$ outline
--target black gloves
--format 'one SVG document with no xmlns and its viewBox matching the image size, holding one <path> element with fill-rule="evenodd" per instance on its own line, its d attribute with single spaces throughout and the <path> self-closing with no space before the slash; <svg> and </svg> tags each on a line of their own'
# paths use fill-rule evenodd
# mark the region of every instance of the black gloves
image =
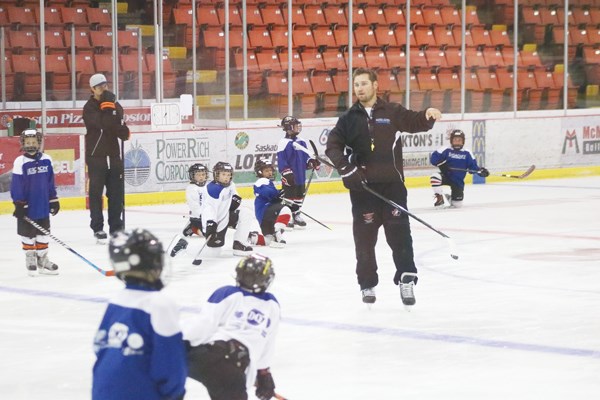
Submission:
<svg viewBox="0 0 600 400">
<path fill-rule="evenodd" d="M 51 215 L 54 216 L 59 212 L 60 208 L 60 204 L 58 198 L 57 198 L 50 200 L 49 206 L 50 212 Z"/>
<path fill-rule="evenodd" d="M 27 214 L 28 206 L 27 202 L 21 201 L 16 201 L 14 202 L 15 210 L 13 216 L 17 218 L 17 219 L 21 219 L 25 217 Z"/>
<path fill-rule="evenodd" d="M 489 171 L 485 168 L 480 168 L 477 172 L 477 173 L 479 176 L 484 178 L 489 176 L 490 175 Z"/>
<path fill-rule="evenodd" d="M 107 90 L 105 90 L 101 95 L 99 100 L 100 104 L 100 109 L 103 110 L 107 110 L 111 111 L 116 109 L 115 102 L 116 100 L 116 96 L 111 92 Z"/>
<path fill-rule="evenodd" d="M 256 390 L 255 394 L 258 399 L 263 400 L 270 400 L 275 394 L 274 390 L 275 386 L 274 381 L 270 372 L 268 368 L 266 369 L 260 369 L 257 371 L 256 384 Z"/>
<path fill-rule="evenodd" d="M 347 166 L 341 167 L 338 171 L 343 180 L 343 184 L 347 189 L 359 191 L 363 190 L 363 183 L 366 183 L 366 177 L 364 171 L 352 164 L 348 164 Z"/>
<path fill-rule="evenodd" d="M 282 184 L 286 186 L 295 186 L 295 180 L 294 175 L 291 169 L 285 169 L 282 173 Z"/>
<path fill-rule="evenodd" d="M 192 227 L 197 229 L 201 230 L 202 226 L 201 218 L 198 218 L 190 217 L 189 221 Z"/>
<path fill-rule="evenodd" d="M 446 162 L 446 160 L 445 160 L 440 163 L 436 165 L 440 170 L 443 174 L 446 174 L 449 170 L 448 166 Z"/>
<path fill-rule="evenodd" d="M 206 229 L 205 233 L 207 237 L 212 236 L 210 235 L 216 234 L 217 230 L 217 225 L 218 225 L 215 221 L 211 220 L 208 220 L 206 224 Z"/>
<path fill-rule="evenodd" d="M 321 162 L 317 159 L 309 159 L 307 164 L 307 168 L 310 169 L 318 170 L 320 168 Z"/>
<path fill-rule="evenodd" d="M 231 212 L 236 210 L 240 206 L 242 199 L 241 197 L 237 195 L 233 195 L 231 201 L 229 211 Z"/>
</svg>

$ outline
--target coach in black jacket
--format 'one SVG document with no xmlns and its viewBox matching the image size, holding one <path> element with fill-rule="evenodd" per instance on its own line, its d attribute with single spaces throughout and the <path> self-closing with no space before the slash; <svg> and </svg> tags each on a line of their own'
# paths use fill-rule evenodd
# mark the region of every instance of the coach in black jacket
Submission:
<svg viewBox="0 0 600 400">
<path fill-rule="evenodd" d="M 374 288 L 378 283 L 375 249 L 379 227 L 383 225 L 387 242 L 392 250 L 396 271 L 393 283 L 399 284 L 403 303 L 410 306 L 415 303 L 413 287 L 417 280 L 417 271 L 414 261 L 412 240 L 408 216 L 363 189 L 362 182 L 367 182 L 370 188 L 407 209 L 407 192 L 404 182 L 401 132 L 415 133 L 430 130 L 435 121 L 441 118 L 441 112 L 433 107 L 421 112 L 409 111 L 399 104 L 389 103 L 377 97 L 378 82 L 376 71 L 359 67 L 353 74 L 353 88 L 358 101 L 340 117 L 334 129 L 329 133 L 326 154 L 339 171 L 345 185 L 350 191 L 353 219 L 353 231 L 357 263 L 356 272 L 364 303 L 374 303 L 376 299 Z"/>
<path fill-rule="evenodd" d="M 123 229 L 122 215 L 124 204 L 124 166 L 120 150 L 119 139 L 124 141 L 129 139 L 130 132 L 123 119 L 124 112 L 122 106 L 117 102 L 114 94 L 108 90 L 107 81 L 103 74 L 95 74 L 90 79 L 92 94 L 83 109 L 83 117 L 86 128 L 86 149 L 85 158 L 88 170 L 89 184 L 89 204 L 91 221 L 90 226 L 97 240 L 104 240 L 108 237 L 104 231 L 104 219 L 102 209 L 102 195 L 105 186 L 108 202 L 108 221 L 110 233 Z"/>
</svg>

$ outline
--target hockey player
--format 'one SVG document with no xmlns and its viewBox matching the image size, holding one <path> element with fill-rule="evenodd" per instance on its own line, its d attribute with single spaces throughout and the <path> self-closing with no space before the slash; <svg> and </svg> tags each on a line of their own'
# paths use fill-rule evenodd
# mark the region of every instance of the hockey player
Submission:
<svg viewBox="0 0 600 400">
<path fill-rule="evenodd" d="M 248 398 L 247 391 L 256 386 L 255 396 L 262 400 L 270 400 L 274 395 L 275 384 L 269 369 L 274 352 L 274 343 L 280 319 L 280 306 L 275 296 L 267 291 L 275 276 L 270 258 L 254 254 L 240 261 L 236 268 L 236 286 L 223 286 L 215 291 L 194 318 L 183 323 L 184 338 L 190 345 L 188 355 L 189 377 L 199 381 L 207 388 L 211 400 L 240 400 Z"/>
<path fill-rule="evenodd" d="M 259 223 L 265 239 L 265 244 L 271 247 L 284 247 L 286 242 L 283 238 L 283 234 L 286 226 L 290 223 L 293 211 L 297 211 L 299 207 L 296 203 L 290 202 L 289 207 L 281 203 L 281 196 L 285 194 L 285 190 L 278 191 L 273 182 L 274 178 L 274 168 L 271 162 L 267 159 L 258 159 L 255 164 L 254 170 L 256 175 L 259 179 L 255 182 L 254 186 L 255 202 L 254 200 L 255 216 Z"/>
<path fill-rule="evenodd" d="M 285 137 L 281 139 L 278 145 L 277 159 L 278 169 L 282 177 L 282 186 L 285 198 L 289 199 L 298 205 L 298 210 L 294 211 L 293 218 L 288 225 L 288 228 L 298 228 L 302 229 L 306 226 L 306 222 L 302 217 L 299 210 L 303 203 L 305 194 L 306 169 L 318 169 L 320 165 L 319 161 L 311 158 L 304 152 L 294 148 L 294 143 L 306 148 L 306 142 L 297 138 L 302 129 L 302 123 L 296 118 L 292 116 L 287 116 L 282 119 L 281 126 L 285 133 Z"/>
<path fill-rule="evenodd" d="M 489 176 L 489 171 L 485 168 L 480 168 L 472 154 L 469 150 L 463 149 L 465 142 L 465 135 L 463 130 L 455 129 L 450 132 L 449 138 L 451 147 L 446 148 L 442 148 L 433 152 L 430 157 L 430 163 L 438 167 L 440 171 L 432 174 L 430 178 L 430 182 L 433 189 L 435 198 L 434 207 L 439 208 L 454 207 L 458 208 L 462 206 L 464 195 L 464 181 L 467 170 L 476 171 L 479 176 L 484 177 Z M 441 185 L 448 185 L 451 189 L 451 195 L 445 194 Z"/>
<path fill-rule="evenodd" d="M 179 311 L 177 305 L 161 291 L 164 254 L 162 243 L 151 233 L 143 229 L 131 231 L 119 231 L 113 234 L 109 243 L 109 256 L 117 278 L 125 283 L 125 289 L 116 295 L 108 305 L 94 340 L 96 359 L 93 370 L 92 400 L 182 400 L 184 398 L 187 373 L 186 354 L 179 321 Z"/>
<path fill-rule="evenodd" d="M 202 231 L 207 240 L 207 247 L 214 250 L 219 249 L 224 245 L 226 232 L 228 227 L 235 229 L 233 247 L 233 255 L 242 256 L 250 254 L 253 250 L 248 241 L 252 241 L 256 244 L 260 237 L 254 232 L 250 232 L 253 219 L 251 211 L 243 207 L 240 207 L 242 199 L 238 194 L 233 179 L 233 166 L 226 162 L 217 162 L 213 168 L 213 180 L 206 185 L 206 197 L 202 211 Z"/>
<path fill-rule="evenodd" d="M 189 220 L 183 231 L 183 236 L 188 237 L 195 235 L 202 236 L 202 223 L 201 219 L 203 204 L 206 194 L 205 188 L 208 177 L 208 168 L 204 165 L 200 163 L 195 163 L 189 167 L 188 174 L 190 181 L 186 189 L 186 201 L 189 208 Z M 170 253 L 171 257 L 175 256 L 181 251 L 187 248 L 189 242 L 178 235 L 178 240 Z"/>
<path fill-rule="evenodd" d="M 58 275 L 58 266 L 49 260 L 48 253 L 49 236 L 43 234 L 23 218 L 28 217 L 47 230 L 50 231 L 50 222 L 49 215 L 55 215 L 59 212 L 60 206 L 56 190 L 51 156 L 42 153 L 43 134 L 35 129 L 26 129 L 20 134 L 21 149 L 24 153 L 16 158 L 13 164 L 11 187 L 11 196 L 15 207 L 14 216 L 18 219 L 17 226 L 17 232 L 21 236 L 22 248 L 25 252 L 26 268 L 29 275 L 34 276 L 38 274 Z"/>
</svg>

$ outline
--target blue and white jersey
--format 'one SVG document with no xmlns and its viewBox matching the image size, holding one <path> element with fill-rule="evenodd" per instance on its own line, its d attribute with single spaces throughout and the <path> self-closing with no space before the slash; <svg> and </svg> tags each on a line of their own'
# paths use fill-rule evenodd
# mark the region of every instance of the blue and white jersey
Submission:
<svg viewBox="0 0 600 400">
<path fill-rule="evenodd" d="M 265 211 L 269 205 L 275 201 L 279 197 L 279 192 L 272 181 L 266 178 L 260 178 L 254 183 L 254 188 L 255 202 L 254 200 L 255 215 L 257 220 L 261 225 L 264 215 Z"/>
<path fill-rule="evenodd" d="M 247 373 L 247 389 L 253 388 L 257 369 L 262 369 L 270 367 L 274 351 L 275 339 L 280 320 L 280 307 L 276 297 L 269 293 L 254 294 L 235 286 L 223 286 L 212 294 L 196 316 L 182 323 L 184 339 L 189 340 L 192 346 L 197 346 L 202 344 L 220 340 L 226 341 L 234 339 L 242 343 L 249 349 L 250 363 Z"/>
<path fill-rule="evenodd" d="M 236 185 L 232 181 L 229 186 L 223 186 L 211 180 L 206 186 L 207 197 L 202 211 L 202 221 L 204 232 L 206 231 L 206 223 L 211 220 L 218 223 L 217 231 L 221 231 L 227 228 L 229 223 L 229 211 L 233 195 L 237 195 Z"/>
<path fill-rule="evenodd" d="M 197 218 L 201 218 L 206 198 L 208 196 L 207 191 L 207 185 L 201 186 L 191 183 L 186 187 L 186 201 L 189 208 L 189 213 L 190 217 Z"/>
<path fill-rule="evenodd" d="M 307 148 L 306 142 L 296 137 L 291 137 L 289 138 L 283 138 L 278 142 L 277 163 L 278 170 L 280 174 L 287 169 L 291 169 L 294 175 L 294 178 L 297 185 L 303 185 L 306 179 L 306 174 L 307 164 L 310 157 L 304 152 L 300 150 L 296 150 L 293 146 L 294 141 L 303 147 Z"/>
<path fill-rule="evenodd" d="M 49 204 L 50 200 L 57 198 L 52 161 L 51 156 L 39 152 L 34 155 L 27 154 L 27 153 L 16 158 L 13 164 L 11 187 L 11 196 L 13 201 L 22 201 L 27 202 L 28 206 L 27 211 L 27 216 L 34 220 L 48 218 L 50 209 Z"/>
<path fill-rule="evenodd" d="M 92 400 L 155 400 L 174 399 L 184 394 L 187 375 L 187 366 L 186 355 L 179 323 L 179 312 L 176 304 L 161 291 L 143 289 L 129 284 L 126 289 L 118 293 L 108 306 L 94 340 L 94 348 L 97 358 L 93 370 Z"/>
<path fill-rule="evenodd" d="M 454 184 L 460 188 L 464 188 L 464 180 L 466 175 L 466 171 L 452 170 L 452 168 L 465 169 L 476 171 L 480 169 L 470 150 L 464 148 L 460 150 L 455 150 L 452 148 L 441 148 L 431 153 L 430 160 L 431 164 L 437 165 L 445 161 L 445 165 L 449 168 L 445 173 L 446 177 Z"/>
</svg>

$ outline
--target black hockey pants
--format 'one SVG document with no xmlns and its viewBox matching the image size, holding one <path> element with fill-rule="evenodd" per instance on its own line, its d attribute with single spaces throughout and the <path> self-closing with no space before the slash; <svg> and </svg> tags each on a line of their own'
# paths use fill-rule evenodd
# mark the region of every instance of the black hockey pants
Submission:
<svg viewBox="0 0 600 400">
<path fill-rule="evenodd" d="M 379 228 L 383 225 L 387 243 L 392 250 L 392 255 L 396 270 L 393 283 L 398 284 L 402 273 L 407 272 L 416 273 L 417 269 L 414 263 L 413 245 L 408 216 L 368 192 L 350 190 L 350 196 L 352 205 L 353 223 L 353 231 L 357 263 L 356 268 L 357 279 L 361 289 L 375 287 L 378 283 L 377 265 L 375 251 L 375 246 L 377 242 Z M 407 204 L 407 192 L 405 187 L 401 182 L 396 183 L 388 183 L 368 184 L 372 189 L 405 208 Z"/>
<path fill-rule="evenodd" d="M 189 377 L 202 383 L 207 389 L 210 396 L 211 400 L 248 400 L 246 388 L 246 376 L 245 371 L 250 362 L 248 350 L 244 345 L 234 339 L 228 341 L 217 341 L 191 348 L 188 353 L 188 357 Z"/>
<path fill-rule="evenodd" d="M 108 221 L 110 233 L 123 229 L 122 215 L 124 202 L 124 166 L 122 160 L 118 157 L 99 157 L 87 156 L 86 163 L 88 168 L 89 186 L 89 205 L 91 221 L 90 226 L 94 232 L 100 231 L 104 229 L 104 219 L 102 209 L 102 198 L 104 187 L 106 187 L 106 196 L 108 200 Z"/>
</svg>

